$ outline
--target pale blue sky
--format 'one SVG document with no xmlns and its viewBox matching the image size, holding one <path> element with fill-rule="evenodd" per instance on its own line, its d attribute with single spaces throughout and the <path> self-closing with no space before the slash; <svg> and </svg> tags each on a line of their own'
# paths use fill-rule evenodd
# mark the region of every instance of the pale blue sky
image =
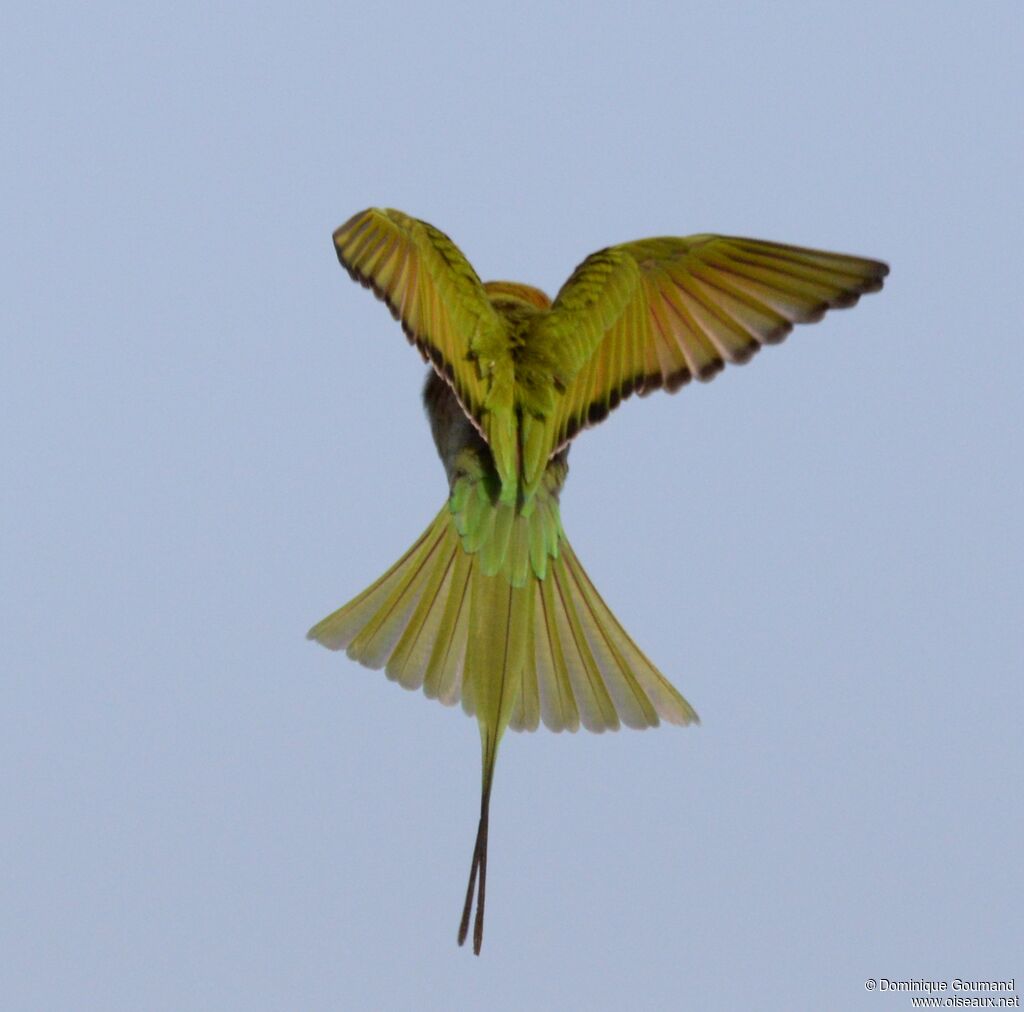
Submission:
<svg viewBox="0 0 1024 1012">
<path fill-rule="evenodd" d="M 865 978 L 1024 978 L 1022 929 L 1022 297 L 1024 10 L 1020 3 L 690 4 L 157 5 L 100 3 L 8 6 L 0 30 L 3 471 L 0 747 L 0 1005 L 5 1009 L 908 1009 L 909 997 L 865 992 Z M 386 311 L 337 267 L 330 231 L 370 203 L 399 207 L 448 231 L 483 274 L 556 289 L 584 254 L 652 233 L 731 232 L 879 257 L 892 263 L 888 288 L 704 386 L 630 402 L 574 446 L 562 517 L 577 553 L 623 624 L 701 712 L 702 727 L 604 735 L 508 735 L 498 767 L 492 814 L 487 934 L 481 959 L 454 945 L 478 809 L 479 741 L 474 722 L 305 641 L 306 628 L 390 566 L 438 510 L 446 488 L 418 399 L 424 368 Z"/>
</svg>

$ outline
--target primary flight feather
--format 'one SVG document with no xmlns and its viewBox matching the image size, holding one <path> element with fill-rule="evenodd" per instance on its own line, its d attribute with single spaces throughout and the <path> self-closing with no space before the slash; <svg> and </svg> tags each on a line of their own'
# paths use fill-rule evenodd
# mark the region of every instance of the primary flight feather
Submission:
<svg viewBox="0 0 1024 1012">
<path fill-rule="evenodd" d="M 654 238 L 609 247 L 584 259 L 552 301 L 536 288 L 512 282 L 483 282 L 446 234 L 398 211 L 371 208 L 351 218 L 333 234 L 338 259 L 351 275 L 382 298 L 431 366 L 423 394 L 434 439 L 448 477 L 450 496 L 434 520 L 407 553 L 369 588 L 312 628 L 308 636 L 411 688 L 476 715 L 481 735 L 483 766 L 480 818 L 458 940 L 464 943 L 476 898 L 473 947 L 480 954 L 484 917 L 489 803 L 498 746 L 505 729 L 595 730 L 695 723 L 698 715 L 631 640 L 594 588 L 564 535 L 557 502 L 567 474 L 568 443 L 584 428 L 600 421 L 626 397 L 662 388 L 672 392 L 691 379 L 710 380 L 729 363 L 744 363 L 764 345 L 781 341 L 795 323 L 816 322 L 828 309 L 852 306 L 860 295 L 879 290 L 889 269 L 879 261 L 757 240 L 713 235 Z"/>
</svg>

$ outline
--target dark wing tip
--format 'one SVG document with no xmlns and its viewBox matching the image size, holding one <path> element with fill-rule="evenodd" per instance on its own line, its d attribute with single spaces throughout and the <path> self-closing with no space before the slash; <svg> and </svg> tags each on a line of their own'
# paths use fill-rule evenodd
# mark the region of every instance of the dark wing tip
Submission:
<svg viewBox="0 0 1024 1012">
<path fill-rule="evenodd" d="M 672 373 L 663 379 L 660 385 L 670 394 L 674 393 L 687 383 L 692 379 L 692 375 L 688 367 L 685 367 Z"/>
<path fill-rule="evenodd" d="M 370 220 L 370 215 L 378 209 L 371 207 L 363 210 L 353 215 L 346 221 L 335 229 L 332 234 L 332 240 L 336 248 L 340 247 L 342 236 L 355 225 L 359 223 L 359 230 L 366 227 Z"/>
<path fill-rule="evenodd" d="M 757 340 L 752 338 L 749 342 L 742 347 L 730 350 L 730 356 L 729 360 L 732 364 L 739 365 L 747 364 L 757 353 L 761 347 Z"/>
<path fill-rule="evenodd" d="M 859 301 L 861 290 L 844 291 L 829 301 L 829 308 L 836 309 L 848 308 L 853 306 Z"/>
<path fill-rule="evenodd" d="M 815 323 L 820 321 L 830 307 L 830 302 L 826 301 L 822 301 L 813 305 L 796 317 L 796 322 L 802 324 Z"/>
<path fill-rule="evenodd" d="M 357 282 L 363 287 L 369 290 L 382 302 L 386 305 L 393 318 L 400 323 L 410 341 L 415 344 L 418 339 L 402 318 L 398 308 L 383 289 L 371 278 L 347 263 L 341 256 L 339 250 L 339 261 L 353 280 Z"/>
<path fill-rule="evenodd" d="M 710 361 L 699 368 L 696 374 L 697 380 L 701 382 L 709 382 L 725 368 L 725 361 L 720 357 Z"/>
<path fill-rule="evenodd" d="M 765 332 L 761 337 L 761 342 L 766 345 L 775 345 L 784 341 L 791 331 L 793 326 L 789 321 L 783 319 L 773 328 Z"/>
</svg>

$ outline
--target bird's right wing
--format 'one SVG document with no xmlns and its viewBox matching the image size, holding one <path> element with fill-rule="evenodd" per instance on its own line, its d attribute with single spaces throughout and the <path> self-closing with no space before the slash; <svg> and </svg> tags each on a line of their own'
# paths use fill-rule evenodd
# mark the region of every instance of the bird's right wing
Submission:
<svg viewBox="0 0 1024 1012">
<path fill-rule="evenodd" d="M 880 289 L 889 267 L 879 261 L 751 239 L 697 234 L 687 238 L 655 238 L 615 246 L 591 255 L 578 266 L 534 331 L 535 350 L 549 361 L 563 390 L 553 417 L 545 421 L 547 454 L 554 454 L 582 428 L 600 422 L 624 397 L 661 388 L 673 392 L 692 378 L 709 381 L 728 363 L 745 363 L 764 345 L 780 342 L 796 323 L 817 322 L 828 309 L 852 306 L 860 295 Z"/>
<path fill-rule="evenodd" d="M 334 232 L 333 239 L 338 258 L 354 280 L 369 288 L 386 303 L 412 343 L 450 385 L 465 412 L 491 446 L 502 479 L 516 474 L 516 456 L 514 416 L 514 372 L 506 325 L 492 305 L 475 271 L 452 240 L 433 226 L 395 210 L 371 208 L 354 216 Z"/>
</svg>

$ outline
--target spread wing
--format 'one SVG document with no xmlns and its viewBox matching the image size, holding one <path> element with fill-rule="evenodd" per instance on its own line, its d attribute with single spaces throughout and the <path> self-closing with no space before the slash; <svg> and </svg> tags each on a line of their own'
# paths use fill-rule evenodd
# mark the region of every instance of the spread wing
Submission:
<svg viewBox="0 0 1024 1012">
<path fill-rule="evenodd" d="M 818 321 L 828 309 L 853 306 L 862 294 L 879 290 L 889 269 L 883 262 L 745 238 L 699 235 L 686 238 L 655 238 L 611 247 L 584 259 L 560 291 L 548 315 L 539 320 L 531 340 L 549 357 L 564 391 L 546 428 L 551 453 L 556 452 L 582 428 L 600 421 L 627 396 L 660 388 L 673 392 L 692 378 L 709 381 L 728 363 L 746 363 L 763 345 L 781 342 L 795 324 Z"/>
<path fill-rule="evenodd" d="M 492 446 L 500 474 L 515 473 L 515 438 L 512 409 L 514 374 L 506 325 L 493 307 L 475 271 L 450 238 L 432 226 L 395 210 L 372 208 L 357 214 L 334 232 L 333 239 L 338 258 L 354 280 L 373 290 L 388 306 L 410 340 L 453 389 L 463 409 Z"/>
</svg>

